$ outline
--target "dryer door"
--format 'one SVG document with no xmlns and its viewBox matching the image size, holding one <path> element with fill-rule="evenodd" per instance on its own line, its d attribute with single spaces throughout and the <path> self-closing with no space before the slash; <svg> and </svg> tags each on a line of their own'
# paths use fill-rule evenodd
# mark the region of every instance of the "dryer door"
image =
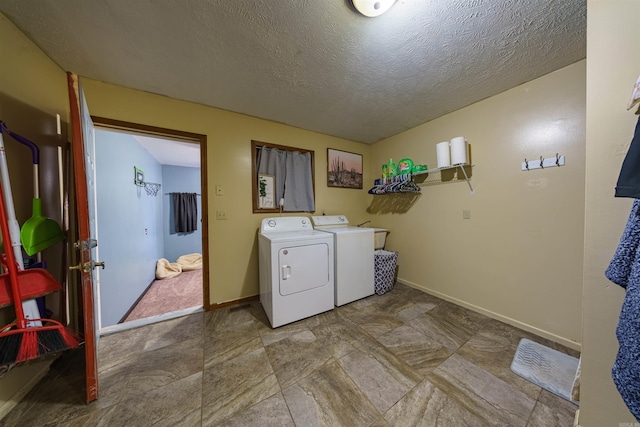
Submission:
<svg viewBox="0 0 640 427">
<path fill-rule="evenodd" d="M 329 285 L 330 278 L 329 245 L 326 243 L 318 243 L 295 246 L 289 246 L 280 249 L 278 253 L 279 279 L 279 291 L 282 296 L 289 295 L 324 286 Z"/>
</svg>

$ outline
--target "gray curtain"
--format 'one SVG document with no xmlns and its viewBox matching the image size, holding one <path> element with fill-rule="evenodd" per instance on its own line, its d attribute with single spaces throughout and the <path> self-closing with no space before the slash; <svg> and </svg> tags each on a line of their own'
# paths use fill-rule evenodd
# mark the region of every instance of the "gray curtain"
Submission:
<svg viewBox="0 0 640 427">
<path fill-rule="evenodd" d="M 275 176 L 275 202 L 278 207 L 280 199 L 284 198 L 283 211 L 298 212 L 315 212 L 311 162 L 311 154 L 297 151 L 290 151 L 273 148 L 262 147 L 258 154 L 258 173 L 271 175 Z"/>
<path fill-rule="evenodd" d="M 197 208 L 197 193 L 172 193 L 174 214 L 175 231 L 188 233 L 197 230 L 197 221 L 198 217 Z"/>
<path fill-rule="evenodd" d="M 286 161 L 285 196 L 284 211 L 298 211 L 311 212 L 315 211 L 311 167 L 311 157 L 310 153 L 302 153 L 296 151 L 292 152 L 287 152 Z"/>
<path fill-rule="evenodd" d="M 286 174 L 286 151 L 270 148 L 263 147 L 259 150 L 258 163 L 258 173 L 271 175 L 275 177 L 275 205 L 279 206 L 280 199 L 284 197 L 285 182 L 284 178 Z"/>
</svg>

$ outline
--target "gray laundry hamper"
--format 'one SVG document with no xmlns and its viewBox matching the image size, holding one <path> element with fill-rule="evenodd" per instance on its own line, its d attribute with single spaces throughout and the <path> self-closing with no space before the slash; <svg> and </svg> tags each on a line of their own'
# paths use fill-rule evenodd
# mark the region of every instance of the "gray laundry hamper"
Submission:
<svg viewBox="0 0 640 427">
<path fill-rule="evenodd" d="M 382 250 L 374 250 L 374 259 L 375 273 L 374 277 L 375 289 L 376 294 L 381 295 L 389 291 L 393 288 L 395 281 L 395 273 L 398 256 L 398 252 Z"/>
</svg>

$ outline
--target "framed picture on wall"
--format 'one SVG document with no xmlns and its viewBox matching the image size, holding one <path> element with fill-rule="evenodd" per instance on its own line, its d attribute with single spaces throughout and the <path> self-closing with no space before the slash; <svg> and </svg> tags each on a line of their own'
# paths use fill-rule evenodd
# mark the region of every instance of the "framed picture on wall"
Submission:
<svg viewBox="0 0 640 427">
<path fill-rule="evenodd" d="M 328 178 L 327 185 L 330 187 L 337 187 L 359 189 L 363 189 L 363 170 L 362 155 L 344 151 L 328 148 L 327 154 L 328 164 Z"/>
<path fill-rule="evenodd" d="M 258 209 L 271 209 L 275 208 L 275 177 L 272 175 L 262 174 L 258 174 Z"/>
</svg>

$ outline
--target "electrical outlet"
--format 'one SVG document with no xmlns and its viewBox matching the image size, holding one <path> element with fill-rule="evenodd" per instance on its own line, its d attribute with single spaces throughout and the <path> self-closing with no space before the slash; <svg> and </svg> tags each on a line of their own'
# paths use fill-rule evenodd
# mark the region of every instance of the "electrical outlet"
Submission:
<svg viewBox="0 0 640 427">
<path fill-rule="evenodd" d="M 219 210 L 217 211 L 216 212 L 216 219 L 219 220 L 227 220 L 227 213 L 228 212 Z"/>
<path fill-rule="evenodd" d="M 469 210 L 463 210 L 463 219 L 471 219 L 471 211 Z"/>
</svg>

